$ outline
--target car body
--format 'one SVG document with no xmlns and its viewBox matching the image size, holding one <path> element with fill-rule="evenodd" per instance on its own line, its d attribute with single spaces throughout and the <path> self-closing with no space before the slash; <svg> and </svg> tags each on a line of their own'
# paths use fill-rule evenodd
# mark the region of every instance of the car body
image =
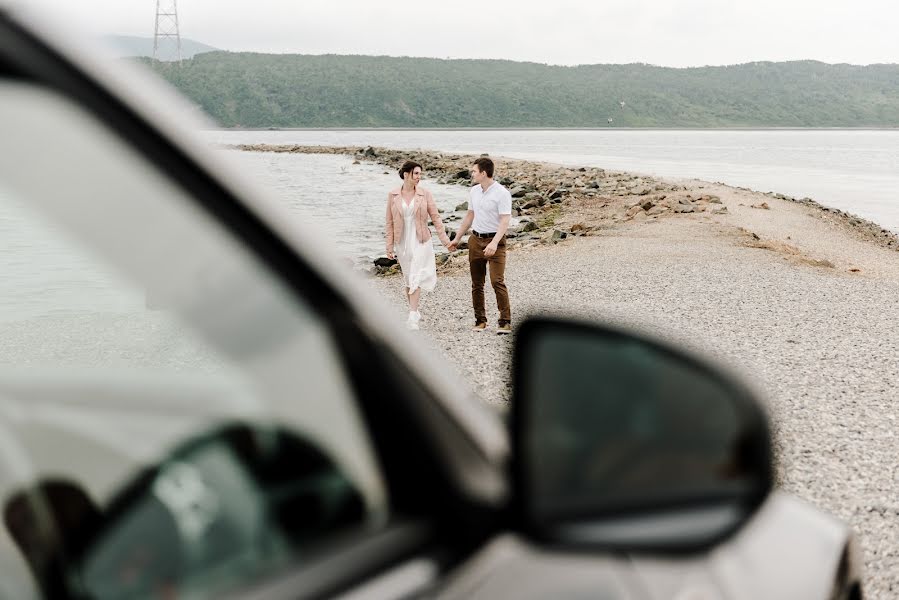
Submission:
<svg viewBox="0 0 899 600">
<path fill-rule="evenodd" d="M 640 521 L 653 510 L 636 508 L 621 518 L 602 513 L 605 533 L 569 535 L 531 502 L 527 407 L 541 405 L 524 373 L 541 371 L 517 365 L 517 415 L 509 425 L 477 401 L 422 344 L 401 330 L 369 288 L 323 248 L 329 243 L 295 222 L 278 202 L 240 177 L 238 164 L 194 138 L 193 110 L 165 87 L 130 67 L 96 58 L 80 41 L 21 11 L 0 7 L 0 216 L 5 223 L 7 288 L 0 328 L 6 347 L 0 360 L 0 491 L 5 527 L 0 535 L 0 595 L 11 598 L 213 597 L 482 598 L 529 597 L 795 599 L 861 598 L 860 569 L 851 531 L 845 524 L 783 493 L 770 490 L 770 455 L 749 492 L 740 492 L 740 514 L 702 538 L 690 535 L 682 508 L 667 525 Z M 520 330 L 516 357 L 526 356 L 552 322 Z M 753 400 L 740 400 L 757 438 L 770 443 Z M 665 346 L 631 333 L 595 328 L 597 334 L 657 348 Z M 555 323 L 589 333 L 594 325 Z M 702 365 L 701 376 L 720 373 Z"/>
</svg>

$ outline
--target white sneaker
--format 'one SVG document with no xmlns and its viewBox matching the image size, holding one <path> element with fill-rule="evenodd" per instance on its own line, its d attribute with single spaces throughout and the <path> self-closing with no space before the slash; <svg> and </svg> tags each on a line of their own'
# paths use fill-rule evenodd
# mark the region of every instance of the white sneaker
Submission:
<svg viewBox="0 0 899 600">
<path fill-rule="evenodd" d="M 419 325 L 418 323 L 421 317 L 419 313 L 415 311 L 410 311 L 407 321 L 407 328 L 411 330 L 419 330 Z"/>
</svg>

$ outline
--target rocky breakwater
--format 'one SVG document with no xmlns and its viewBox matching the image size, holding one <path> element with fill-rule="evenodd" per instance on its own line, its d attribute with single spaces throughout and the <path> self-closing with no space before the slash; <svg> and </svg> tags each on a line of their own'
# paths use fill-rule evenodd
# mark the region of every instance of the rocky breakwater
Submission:
<svg viewBox="0 0 899 600">
<path fill-rule="evenodd" d="M 899 251 L 899 236 L 876 224 L 840 210 L 823 206 L 808 198 L 798 199 L 771 192 L 764 194 L 743 188 L 737 188 L 695 180 L 683 184 L 625 172 L 617 172 L 594 167 L 572 167 L 522 160 L 492 157 L 497 167 L 496 179 L 509 189 L 513 197 L 513 220 L 507 234 L 508 248 L 556 244 L 572 238 L 595 235 L 622 223 L 681 217 L 700 214 L 727 215 L 728 209 L 717 195 L 708 193 L 708 186 L 723 186 L 728 189 L 745 191 L 753 200 L 751 208 L 771 209 L 762 199 L 768 197 L 801 204 L 813 209 L 820 218 L 844 225 L 859 237 Z M 442 184 L 470 186 L 469 168 L 475 159 L 489 154 L 474 155 L 415 150 L 401 150 L 370 146 L 362 147 L 249 144 L 231 147 L 244 151 L 350 155 L 358 162 L 367 162 L 397 169 L 407 160 L 415 160 L 423 165 L 427 176 Z M 451 270 L 467 264 L 467 237 L 455 253 L 438 253 L 438 269 Z M 461 220 L 469 207 L 463 202 L 443 218 L 451 238 L 456 237 L 454 223 Z M 382 255 L 374 260 L 373 270 L 378 274 L 389 275 L 398 272 L 397 262 Z"/>
<path fill-rule="evenodd" d="M 513 198 L 513 221 L 507 234 L 508 248 L 556 243 L 575 237 L 593 235 L 622 221 L 664 218 L 679 215 L 709 211 L 719 213 L 727 210 L 715 196 L 692 193 L 687 187 L 668 183 L 649 177 L 585 167 L 568 167 L 536 162 L 493 157 L 497 167 L 497 180 L 509 189 Z M 338 154 L 354 156 L 356 161 L 374 163 L 397 169 L 407 160 L 415 160 L 424 165 L 427 176 L 442 184 L 470 185 L 469 167 L 478 156 L 417 150 L 399 150 L 377 147 L 355 147 L 249 144 L 233 147 L 242 151 Z M 438 255 L 439 269 L 451 269 L 467 262 L 467 237 L 455 253 Z M 456 228 L 452 224 L 461 220 L 469 207 L 464 202 L 443 217 L 449 234 L 454 239 Z M 379 274 L 393 274 L 398 269 L 395 261 L 384 256 L 374 259 L 374 267 Z"/>
</svg>

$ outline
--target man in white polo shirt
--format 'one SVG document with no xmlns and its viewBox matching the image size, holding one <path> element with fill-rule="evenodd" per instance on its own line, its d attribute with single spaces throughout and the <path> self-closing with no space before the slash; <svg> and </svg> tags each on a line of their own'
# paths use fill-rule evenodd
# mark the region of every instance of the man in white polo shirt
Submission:
<svg viewBox="0 0 899 600">
<path fill-rule="evenodd" d="M 505 235 L 511 216 L 512 201 L 510 191 L 494 180 L 494 163 L 490 158 L 482 157 L 475 161 L 470 170 L 472 179 L 475 184 L 470 191 L 469 209 L 449 249 L 453 252 L 470 226 L 472 230 L 469 240 L 469 260 L 472 285 L 472 299 L 475 316 L 474 331 L 484 331 L 487 326 L 484 291 L 485 279 L 489 267 L 490 281 L 494 291 L 499 311 L 497 334 L 511 334 L 511 311 L 508 292 L 504 279 L 506 259 L 506 244 Z"/>
</svg>

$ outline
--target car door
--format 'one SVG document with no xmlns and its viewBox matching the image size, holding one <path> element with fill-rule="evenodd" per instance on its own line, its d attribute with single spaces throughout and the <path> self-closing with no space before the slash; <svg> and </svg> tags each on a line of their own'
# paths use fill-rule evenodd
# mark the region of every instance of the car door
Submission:
<svg viewBox="0 0 899 600">
<path fill-rule="evenodd" d="M 0 292 L 0 425 L 5 433 L 0 491 L 5 526 L 0 537 L 3 590 L 9 597 L 313 597 L 388 581 L 397 598 L 426 588 L 492 533 L 505 492 L 501 464 L 506 442 L 498 423 L 485 411 L 437 390 L 448 382 L 439 372 L 423 371 L 419 347 L 393 344 L 363 307 L 371 299 L 313 261 L 303 228 L 255 206 L 252 210 L 202 162 L 210 151 L 173 143 L 151 120 L 153 111 L 184 107 L 174 100 L 144 101 L 143 112 L 119 99 L 145 89 L 119 82 L 117 72 L 91 75 L 76 48 L 47 45 L 42 25 L 0 16 L 0 231 L 4 284 Z"/>
</svg>

